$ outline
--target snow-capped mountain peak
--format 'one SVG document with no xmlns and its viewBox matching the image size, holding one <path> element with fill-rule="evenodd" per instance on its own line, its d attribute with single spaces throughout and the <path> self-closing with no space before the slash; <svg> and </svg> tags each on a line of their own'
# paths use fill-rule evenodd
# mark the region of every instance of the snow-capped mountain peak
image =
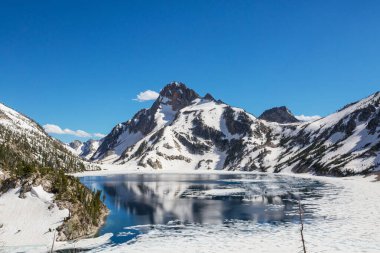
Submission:
<svg viewBox="0 0 380 253">
<path fill-rule="evenodd" d="M 166 85 L 160 92 L 158 97 L 149 109 L 143 109 L 136 113 L 131 120 L 119 124 L 112 130 L 110 134 L 105 137 L 99 148 L 92 158 L 94 160 L 104 159 L 105 158 L 113 160 L 119 158 L 125 150 L 151 133 L 160 130 L 161 128 L 171 124 L 179 110 L 191 104 L 193 100 L 199 98 L 199 95 L 191 89 L 187 88 L 185 84 L 178 82 L 173 82 Z"/>
<path fill-rule="evenodd" d="M 166 160 L 176 160 L 180 163 L 185 162 L 187 166 L 191 164 L 191 168 L 211 167 L 224 168 L 224 162 L 229 143 L 244 136 L 251 137 L 255 135 L 259 138 L 265 136 L 261 127 L 266 128 L 261 124 L 255 125 L 256 118 L 241 109 L 228 106 L 220 101 L 216 101 L 209 93 L 202 97 L 182 83 L 174 82 L 167 85 L 161 90 L 160 95 L 150 108 L 139 111 L 131 120 L 116 126 L 104 140 L 92 159 L 97 161 L 119 163 L 135 162 L 143 166 L 151 165 L 160 167 L 160 160 L 156 159 L 154 150 Z M 208 160 L 202 155 L 209 153 Z"/>
<path fill-rule="evenodd" d="M 156 103 L 159 103 L 165 105 L 170 105 L 173 111 L 177 111 L 188 105 L 195 99 L 200 97 L 195 91 L 186 87 L 186 85 L 180 82 L 172 82 L 167 85 L 160 91 L 160 95 L 153 106 L 154 109 Z"/>
<path fill-rule="evenodd" d="M 240 170 L 312 172 L 319 174 L 346 175 L 380 170 L 380 105 L 380 92 L 348 106 L 331 115 L 312 122 L 299 122 L 286 106 L 270 109 L 257 118 L 241 109 L 230 106 L 214 98 L 209 94 L 202 97 L 182 83 L 174 82 L 164 87 L 151 108 L 139 111 L 131 120 L 117 125 L 103 141 L 91 159 L 98 162 L 121 164 L 130 167 L 158 169 L 211 169 Z"/>
</svg>

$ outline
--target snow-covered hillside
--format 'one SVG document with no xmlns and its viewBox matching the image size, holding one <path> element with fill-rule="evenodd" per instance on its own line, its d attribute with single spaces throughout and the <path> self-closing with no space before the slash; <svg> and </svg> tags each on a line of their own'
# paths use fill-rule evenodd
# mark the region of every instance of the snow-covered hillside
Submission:
<svg viewBox="0 0 380 253">
<path fill-rule="evenodd" d="M 0 104 L 0 125 L 19 133 L 25 133 L 29 135 L 45 135 L 43 128 L 38 125 L 35 121 L 10 108 L 1 103 Z"/>
<path fill-rule="evenodd" d="M 81 160 L 66 149 L 62 143 L 49 136 L 38 123 L 24 115 L 0 103 L 0 167 L 11 169 L 21 162 L 31 163 L 49 167 L 63 169 L 67 171 L 79 171 L 84 169 L 84 166 Z"/>
<path fill-rule="evenodd" d="M 51 244 L 54 237 L 55 229 L 62 224 L 63 220 L 69 216 L 69 210 L 65 209 L 60 209 L 54 202 L 54 195 L 45 191 L 41 185 L 36 187 L 32 187 L 30 192 L 26 193 L 24 198 L 20 198 L 20 187 L 12 189 L 1 195 L 0 202 L 0 221 L 2 225 L 1 236 L 3 247 L 17 245 L 21 242 L 25 245 L 34 245 L 37 243 L 49 245 Z M 6 253 L 8 251 L 4 249 Z"/>
<path fill-rule="evenodd" d="M 259 119 L 241 109 L 230 106 L 219 100 L 217 101 L 209 94 L 202 97 L 182 83 L 174 82 L 165 86 L 151 108 L 139 111 L 131 120 L 117 125 L 105 138 L 91 159 L 98 162 L 118 164 L 135 168 L 202 170 L 232 170 L 281 172 L 279 171 L 312 172 L 319 174 L 346 175 L 380 170 L 380 152 L 379 134 L 380 108 L 379 110 L 380 93 L 375 94 L 356 103 L 351 104 L 331 115 L 313 122 L 298 122 L 286 107 L 273 108 L 262 115 Z"/>
<path fill-rule="evenodd" d="M 313 122 L 299 125 L 296 129 L 287 129 L 283 131 L 282 140 L 282 146 L 288 150 L 282 154 L 286 155 L 277 166 L 277 170 L 281 170 L 286 167 L 290 167 L 296 172 L 308 171 L 311 169 L 316 170 L 321 174 L 348 175 L 346 174 L 365 173 L 380 170 L 380 91 L 370 96 L 357 102 L 347 105 L 340 110 L 326 117 Z"/>
</svg>

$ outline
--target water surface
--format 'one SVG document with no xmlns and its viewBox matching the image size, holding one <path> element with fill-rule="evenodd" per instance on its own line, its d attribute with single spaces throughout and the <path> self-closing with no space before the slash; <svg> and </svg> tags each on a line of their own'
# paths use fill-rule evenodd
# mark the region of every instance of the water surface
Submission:
<svg viewBox="0 0 380 253">
<path fill-rule="evenodd" d="M 158 227 L 166 229 L 182 229 L 188 226 L 205 226 L 225 224 L 230 224 L 240 221 L 249 221 L 259 224 L 270 224 L 275 226 L 279 224 L 299 222 L 298 201 L 308 198 L 320 198 L 325 185 L 317 180 L 290 177 L 281 175 L 255 174 L 170 174 L 132 174 L 128 175 L 85 177 L 80 179 L 88 188 L 102 190 L 106 197 L 105 203 L 111 212 L 98 235 L 113 232 L 112 243 L 119 244 L 136 238 L 139 234 L 148 232 Z M 308 206 L 305 210 L 305 222 L 310 222 L 314 219 L 313 206 Z"/>
</svg>

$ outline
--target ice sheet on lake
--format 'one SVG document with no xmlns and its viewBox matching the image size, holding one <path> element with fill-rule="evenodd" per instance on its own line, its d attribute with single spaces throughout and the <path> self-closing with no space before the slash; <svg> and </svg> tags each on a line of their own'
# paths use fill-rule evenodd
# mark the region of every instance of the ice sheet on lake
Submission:
<svg viewBox="0 0 380 253">
<path fill-rule="evenodd" d="M 368 178 L 353 177 L 349 179 L 323 178 L 318 178 L 331 185 L 331 193 L 321 198 L 307 200 L 302 204 L 314 209 L 319 218 L 312 222 L 307 220 L 304 229 L 307 251 L 313 252 L 380 252 L 380 229 L 380 218 L 378 210 L 380 210 L 380 183 L 374 183 Z M 188 225 L 180 229 L 170 229 L 170 225 L 149 226 L 153 227 L 147 234 L 143 234 L 131 243 L 127 243 L 116 246 L 109 246 L 100 250 L 106 252 L 117 252 L 142 253 L 146 252 L 185 253 L 202 252 L 206 253 L 235 252 L 243 253 L 247 252 L 301 252 L 301 246 L 299 224 L 295 223 L 288 223 L 276 225 L 237 221 L 232 221 L 227 224 L 207 226 Z M 96 249 L 92 252 L 101 252 Z"/>
</svg>

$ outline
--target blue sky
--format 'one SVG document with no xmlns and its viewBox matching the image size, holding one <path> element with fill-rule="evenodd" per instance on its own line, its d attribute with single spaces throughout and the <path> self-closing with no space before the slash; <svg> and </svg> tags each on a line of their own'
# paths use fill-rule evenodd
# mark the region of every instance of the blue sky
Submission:
<svg viewBox="0 0 380 253">
<path fill-rule="evenodd" d="M 128 120 L 138 109 L 151 106 L 151 101 L 143 103 L 133 100 L 139 92 L 147 90 L 159 91 L 165 84 L 173 80 L 182 81 L 202 95 L 208 92 L 228 103 L 243 108 L 256 115 L 273 106 L 286 105 L 297 115 L 327 115 L 345 104 L 364 97 L 380 89 L 380 1 L 305 1 L 301 0 L 225 1 L 221 0 L 179 1 L 37 1 L 1 0 L 0 8 L 0 101 L 33 118 L 41 124 L 52 124 L 75 131 L 79 129 L 91 133 L 108 133 L 116 123 Z M 53 135 L 65 141 L 76 139 L 73 132 L 66 131 L 67 135 Z"/>
</svg>

